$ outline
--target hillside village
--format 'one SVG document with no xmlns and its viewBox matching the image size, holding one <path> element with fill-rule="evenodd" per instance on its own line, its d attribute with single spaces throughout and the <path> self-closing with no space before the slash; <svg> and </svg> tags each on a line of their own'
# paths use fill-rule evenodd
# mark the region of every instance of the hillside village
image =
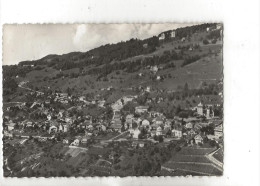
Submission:
<svg viewBox="0 0 260 186">
<path fill-rule="evenodd" d="M 203 24 L 194 26 L 167 31 L 146 40 L 132 40 L 128 42 L 105 46 L 95 49 L 84 54 L 74 53 L 63 56 L 50 55 L 38 61 L 21 62 L 20 65 L 3 67 L 3 112 L 4 176 L 9 177 L 95 176 L 156 176 L 205 175 L 214 176 L 223 174 L 223 99 L 222 46 L 223 28 L 222 24 Z M 116 54 L 109 52 L 111 48 L 130 47 L 129 53 L 120 52 L 120 48 Z M 63 62 L 64 58 L 73 60 Z"/>
</svg>

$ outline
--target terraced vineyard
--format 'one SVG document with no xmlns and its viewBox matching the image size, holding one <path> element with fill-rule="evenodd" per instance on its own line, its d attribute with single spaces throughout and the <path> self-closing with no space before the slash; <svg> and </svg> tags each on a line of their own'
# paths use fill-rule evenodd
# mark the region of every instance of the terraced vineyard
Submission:
<svg viewBox="0 0 260 186">
<path fill-rule="evenodd" d="M 215 150 L 214 148 L 197 148 L 185 147 L 169 161 L 165 163 L 162 167 L 162 169 L 178 175 L 179 171 L 183 172 L 187 175 L 210 175 L 208 176 L 217 175 L 221 175 L 222 173 L 217 166 L 212 163 L 206 156 L 209 153 Z"/>
</svg>

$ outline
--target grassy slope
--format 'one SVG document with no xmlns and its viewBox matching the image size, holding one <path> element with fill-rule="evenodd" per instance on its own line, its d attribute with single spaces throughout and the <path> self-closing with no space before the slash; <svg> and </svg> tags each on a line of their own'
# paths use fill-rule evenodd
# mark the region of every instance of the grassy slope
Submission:
<svg viewBox="0 0 260 186">
<path fill-rule="evenodd" d="M 47 66 L 45 69 L 37 71 L 33 71 L 27 74 L 26 79 L 19 78 L 19 81 L 24 80 L 29 80 L 33 86 L 36 86 L 41 89 L 46 89 L 47 87 L 51 87 L 51 89 L 60 89 L 64 92 L 68 87 L 73 88 L 81 94 L 83 95 L 89 92 L 100 93 L 101 88 L 112 86 L 116 88 L 122 88 L 126 89 L 132 86 L 139 85 L 144 85 L 155 86 L 159 88 L 171 90 L 175 90 L 179 85 L 183 85 L 186 81 L 192 89 L 200 86 L 203 81 L 211 82 L 222 78 L 222 54 L 221 50 L 222 44 L 219 40 L 215 45 L 210 44 L 208 45 L 203 45 L 201 41 L 201 37 L 205 37 L 206 33 L 202 33 L 194 34 L 191 38 L 191 40 L 186 42 L 174 41 L 167 43 L 161 43 L 161 46 L 157 48 L 157 50 L 151 54 L 133 57 L 122 61 L 123 62 L 134 60 L 155 55 L 161 55 L 166 50 L 173 50 L 177 47 L 183 45 L 185 46 L 191 44 L 201 44 L 201 50 L 186 51 L 185 56 L 202 55 L 208 55 L 195 62 L 187 66 L 181 67 L 183 60 L 172 61 L 176 66 L 176 68 L 167 69 L 158 71 L 158 75 L 167 75 L 171 74 L 172 78 L 167 78 L 162 82 L 157 81 L 153 82 L 149 79 L 148 75 L 140 78 L 136 78 L 138 73 L 149 73 L 149 70 L 145 69 L 141 69 L 137 72 L 131 73 L 122 72 L 118 75 L 114 72 L 108 75 L 109 81 L 96 81 L 97 76 L 80 76 L 77 78 L 70 78 L 68 77 L 44 81 L 44 77 L 54 77 L 60 72 Z M 63 72 L 69 74 L 72 72 L 78 72 L 79 69 L 71 69 Z M 84 71 L 88 69 L 92 67 L 85 67 Z M 213 54 L 208 54 L 210 49 Z M 117 94 L 122 94 L 119 92 L 114 92 Z"/>
</svg>

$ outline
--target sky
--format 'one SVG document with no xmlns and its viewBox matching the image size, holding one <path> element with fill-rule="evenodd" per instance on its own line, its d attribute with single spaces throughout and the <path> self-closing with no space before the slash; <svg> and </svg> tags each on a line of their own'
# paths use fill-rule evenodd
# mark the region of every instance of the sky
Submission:
<svg viewBox="0 0 260 186">
<path fill-rule="evenodd" d="M 166 24 L 36 24 L 4 25 L 3 32 L 3 65 L 10 65 L 17 64 L 22 61 L 39 59 L 50 54 L 63 54 L 78 51 L 85 52 L 96 47 L 110 43 L 115 43 L 128 40 L 132 38 L 144 39 L 157 35 L 161 32 L 187 26 L 195 25 L 190 23 L 182 24 L 164 23 Z"/>
</svg>

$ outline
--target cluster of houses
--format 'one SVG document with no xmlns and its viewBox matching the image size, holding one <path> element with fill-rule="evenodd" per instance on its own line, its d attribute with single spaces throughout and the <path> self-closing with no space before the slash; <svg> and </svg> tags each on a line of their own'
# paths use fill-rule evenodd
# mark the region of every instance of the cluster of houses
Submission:
<svg viewBox="0 0 260 186">
<path fill-rule="evenodd" d="M 87 143 L 89 138 L 97 136 L 102 133 L 117 132 L 121 133 L 127 131 L 131 139 L 155 139 L 155 137 L 160 136 L 164 138 L 171 138 L 177 140 L 182 138 L 187 140 L 188 143 L 203 143 L 203 138 L 218 140 L 223 134 L 222 122 L 216 124 L 217 121 L 222 121 L 217 117 L 215 117 L 214 113 L 212 99 L 210 103 L 200 103 L 193 108 L 196 112 L 198 117 L 190 118 L 182 118 L 176 117 L 173 119 L 166 118 L 164 114 L 159 112 L 149 110 L 149 106 L 143 105 L 136 106 L 134 112 L 122 115 L 121 109 L 129 102 L 131 102 L 139 96 L 124 96 L 110 105 L 113 111 L 113 116 L 111 120 L 104 120 L 102 117 L 93 119 L 91 115 L 78 115 L 73 112 L 71 112 L 72 108 L 78 111 L 85 105 L 95 104 L 100 107 L 104 107 L 105 101 L 104 99 L 100 99 L 89 101 L 87 101 L 85 96 L 74 97 L 70 96 L 66 93 L 54 93 L 53 95 L 49 96 L 43 101 L 38 100 L 26 106 L 26 104 L 19 104 L 15 106 L 6 108 L 8 112 L 15 108 L 21 110 L 25 110 L 31 114 L 34 113 L 38 113 L 42 116 L 37 120 L 23 117 L 10 119 L 9 116 L 4 116 L 4 135 L 7 136 L 17 135 L 22 136 L 24 131 L 33 131 L 38 130 L 36 135 L 40 135 L 39 132 L 43 135 L 50 137 L 58 133 L 68 133 L 71 129 L 83 132 L 84 135 L 75 139 L 74 141 L 69 144 L 72 146 L 76 146 Z M 66 105 L 70 100 L 81 104 L 79 104 L 67 109 L 50 108 L 50 102 L 51 98 L 55 102 L 59 102 Z M 214 129 L 214 135 L 203 134 L 200 129 L 213 123 Z M 158 66 L 152 66 L 151 71 L 155 74 L 158 70 Z M 144 90 L 144 92 L 151 92 L 151 87 L 147 86 Z M 207 120 L 202 122 L 201 116 Z M 67 139 L 64 139 L 64 143 L 69 143 Z M 158 98 L 157 104 L 159 103 L 162 98 Z M 36 97 L 40 97 L 43 95 L 36 95 Z M 150 99 L 155 101 L 155 97 Z M 147 103 L 149 103 L 149 99 L 147 99 Z"/>
<path fill-rule="evenodd" d="M 203 139 L 205 138 L 217 140 L 221 138 L 223 134 L 222 120 L 212 119 L 208 119 L 207 121 L 203 122 L 199 119 L 195 117 L 186 119 L 176 117 L 173 119 L 168 119 L 161 113 L 155 112 L 153 111 L 149 112 L 147 107 L 143 106 L 138 106 L 140 107 L 136 107 L 136 113 L 140 114 L 147 113 L 149 114 L 146 118 L 142 117 L 135 118 L 132 114 L 126 115 L 125 129 L 128 129 L 130 133 L 134 139 L 141 139 L 140 135 L 144 130 L 147 138 L 158 136 L 162 136 L 165 138 L 171 138 L 178 139 L 182 138 L 186 139 L 188 143 L 197 143 L 195 144 L 203 143 Z M 201 128 L 211 125 L 212 123 L 214 127 L 214 135 L 206 135 L 205 133 L 201 132 Z"/>
<path fill-rule="evenodd" d="M 216 27 L 207 27 L 206 30 L 208 32 L 216 30 L 220 30 L 222 33 L 223 25 L 221 24 L 217 24 Z"/>
<path fill-rule="evenodd" d="M 222 120 L 214 116 L 214 112 L 211 104 L 207 104 L 203 105 L 201 102 L 195 107 L 197 111 L 197 117 L 183 118 L 176 117 L 173 119 L 167 119 L 164 114 L 159 112 L 153 111 L 149 111 L 149 106 L 135 106 L 135 113 L 130 113 L 124 117 L 121 115 L 120 110 L 123 106 L 122 102 L 118 100 L 117 107 L 113 107 L 114 113 L 110 126 L 112 130 L 120 132 L 125 131 L 129 131 L 130 136 L 134 139 L 153 138 L 156 136 L 162 136 L 165 138 L 172 138 L 176 140 L 183 138 L 187 140 L 187 142 L 191 144 L 196 143 L 196 144 L 203 143 L 205 138 L 213 140 L 219 140 L 223 135 L 222 124 Z M 201 132 L 201 128 L 209 126 L 210 125 L 214 127 L 214 135 L 205 134 L 205 133 Z M 205 116 L 207 120 L 203 121 L 200 116 Z M 124 123 L 122 119 L 124 118 Z"/>
<path fill-rule="evenodd" d="M 158 37 L 159 39 L 160 40 L 165 40 L 166 36 L 166 34 L 165 33 L 161 33 L 161 35 L 160 33 Z M 170 33 L 169 37 L 171 38 L 175 38 L 176 36 L 176 31 L 174 30 L 173 29 Z"/>
</svg>

